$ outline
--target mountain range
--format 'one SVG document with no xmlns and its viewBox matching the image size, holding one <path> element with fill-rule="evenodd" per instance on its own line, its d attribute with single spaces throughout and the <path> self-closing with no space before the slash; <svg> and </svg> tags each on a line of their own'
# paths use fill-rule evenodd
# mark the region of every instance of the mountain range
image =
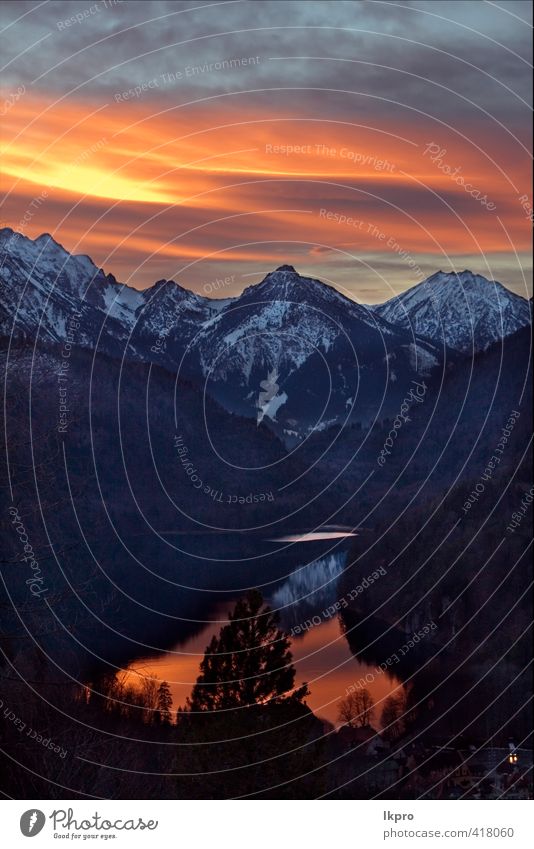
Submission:
<svg viewBox="0 0 534 849">
<path fill-rule="evenodd" d="M 508 549 L 497 549 L 505 527 L 529 489 L 525 458 L 532 428 L 529 362 L 531 347 L 529 302 L 478 276 L 438 274 L 384 305 L 360 306 L 333 288 L 283 265 L 233 299 L 205 299 L 168 280 L 141 292 L 119 283 L 83 256 L 71 256 L 48 235 L 31 240 L 7 230 L 0 231 L 0 358 L 5 376 L 4 477 L 11 484 L 1 489 L 4 526 L 10 505 L 18 508 L 55 604 L 38 607 L 49 618 L 40 629 L 47 653 L 73 669 L 132 655 L 141 632 L 148 647 L 189 634 L 206 618 L 204 591 L 224 593 L 244 586 L 280 583 L 281 598 L 297 599 L 311 590 L 298 576 L 333 586 L 340 564 L 328 547 L 300 554 L 273 539 L 324 525 L 360 528 L 363 543 L 375 534 L 381 556 L 371 544 L 368 564 L 355 564 L 354 587 L 384 559 L 394 563 L 405 538 L 416 538 L 444 494 L 449 498 L 415 554 L 425 560 L 433 542 L 451 534 L 460 550 L 472 542 L 456 580 L 464 589 L 487 561 L 503 576 L 510 560 Z M 6 582 L 17 611 L 27 598 L 27 571 L 21 570 L 18 540 L 9 527 L 5 547 L 16 568 L 5 569 Z M 393 424 L 415 382 L 423 402 L 413 402 L 397 431 Z M 431 596 L 437 608 L 458 593 L 451 583 Z M 425 580 L 437 584 L 443 562 L 438 553 Z M 76 636 L 77 647 L 65 658 L 63 627 Z M 411 577 L 411 555 L 403 556 L 399 587 Z M 401 609 L 394 599 L 381 614 L 394 623 Z M 453 625 L 458 628 L 481 603 L 478 596 Z M 494 507 L 500 524 L 489 519 L 480 544 L 477 530 Z M 292 569 L 318 562 L 291 578 Z M 68 408 L 64 425 L 59 413 L 62 402 Z M 366 604 L 372 605 L 375 591 L 366 590 Z M 484 480 L 484 500 L 476 500 Z"/>
<path fill-rule="evenodd" d="M 412 382 L 424 379 L 442 380 L 443 374 L 463 357 L 478 353 L 530 323 L 530 303 L 498 283 L 467 271 L 457 274 L 440 272 L 383 304 L 373 306 L 358 304 L 327 284 L 298 274 L 292 266 L 282 265 L 236 298 L 216 299 L 200 296 L 167 279 L 141 291 L 120 283 L 83 255 L 71 255 L 47 233 L 32 240 L 7 228 L 0 231 L 0 332 L 5 336 L 37 338 L 44 343 L 73 345 L 130 361 L 152 362 L 195 384 L 229 411 L 267 424 L 289 445 L 300 443 L 317 430 L 355 421 L 368 425 L 395 414 Z"/>
<path fill-rule="evenodd" d="M 459 273 L 438 272 L 402 294 L 376 307 L 376 313 L 390 322 L 413 330 L 413 332 L 468 354 L 486 350 L 496 341 L 510 335 L 530 321 L 529 304 L 525 299 L 512 293 L 499 282 L 487 280 L 484 276 L 465 270 Z"/>
</svg>

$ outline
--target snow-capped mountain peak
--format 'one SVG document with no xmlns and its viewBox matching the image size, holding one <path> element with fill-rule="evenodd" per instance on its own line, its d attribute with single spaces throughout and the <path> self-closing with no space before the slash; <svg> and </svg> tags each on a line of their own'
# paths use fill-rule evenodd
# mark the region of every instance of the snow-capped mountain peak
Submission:
<svg viewBox="0 0 534 849">
<path fill-rule="evenodd" d="M 141 293 L 117 283 L 113 275 L 108 275 L 84 254 L 72 255 L 49 234 L 45 233 L 34 240 L 5 227 L 0 233 L 0 285 L 2 292 L 2 322 L 4 333 L 38 334 L 42 338 L 57 342 L 64 341 L 78 322 L 74 320 L 81 315 L 80 327 L 76 326 L 76 341 L 83 346 L 93 346 L 103 324 L 110 318 L 111 322 L 104 332 L 116 339 L 125 336 L 131 327 Z"/>
<path fill-rule="evenodd" d="M 33 240 L 8 228 L 3 228 L 0 232 L 0 267 L 2 271 L 2 279 L 5 285 L 10 281 L 20 284 L 44 286 L 49 293 L 56 287 L 63 293 L 67 291 L 74 296 L 84 298 L 91 283 L 95 280 L 117 283 L 112 275 L 106 275 L 103 270 L 97 267 L 89 256 L 83 254 L 75 255 L 71 254 L 49 234 L 45 233 Z M 18 273 L 13 277 L 12 271 L 16 268 Z"/>
<path fill-rule="evenodd" d="M 377 322 L 376 316 L 369 307 L 357 303 L 344 295 L 333 286 L 320 280 L 302 275 L 291 265 L 284 264 L 267 274 L 263 280 L 246 288 L 235 302 L 239 304 L 270 302 L 273 306 L 273 312 L 279 317 L 301 305 L 320 312 L 324 311 L 328 318 L 335 318 L 337 314 L 344 316 L 352 316 L 375 326 Z"/>
<path fill-rule="evenodd" d="M 411 329 L 415 333 L 466 353 L 485 350 L 496 341 L 512 333 L 530 322 L 530 311 L 526 300 L 507 289 L 500 283 L 466 269 L 460 273 L 439 271 L 417 285 L 374 308 L 378 315 L 393 324 Z"/>
<path fill-rule="evenodd" d="M 85 255 L 71 255 L 47 233 L 32 240 L 7 228 L 0 231 L 0 322 L 4 335 L 21 334 L 57 343 L 101 350 L 112 356 L 155 362 L 207 387 L 205 391 L 234 413 L 258 419 L 258 409 L 284 433 L 304 434 L 344 420 L 348 414 L 361 423 L 396 412 L 411 381 L 432 376 L 434 369 L 449 366 L 452 348 L 462 351 L 481 350 L 530 321 L 529 303 L 497 284 L 467 270 L 455 275 L 440 271 L 412 289 L 376 308 L 360 305 L 323 281 L 300 275 L 293 266 L 284 263 L 237 297 L 219 300 L 201 296 L 166 278 L 143 291 L 119 283 Z"/>
</svg>

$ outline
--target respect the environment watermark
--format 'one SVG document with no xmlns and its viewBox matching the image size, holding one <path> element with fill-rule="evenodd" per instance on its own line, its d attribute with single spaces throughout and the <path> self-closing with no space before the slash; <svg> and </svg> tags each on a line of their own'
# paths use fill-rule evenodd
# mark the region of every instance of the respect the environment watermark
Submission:
<svg viewBox="0 0 534 849">
<path fill-rule="evenodd" d="M 202 75 L 231 70 L 235 70 L 259 64 L 262 59 L 258 56 L 240 56 L 198 65 L 189 65 L 170 71 L 164 72 L 124 90 L 115 92 L 112 98 L 118 103 L 137 99 L 149 91 L 166 89 L 182 82 Z"/>
<path fill-rule="evenodd" d="M 393 253 L 397 255 L 418 277 L 423 278 L 424 273 L 411 253 L 404 248 L 402 246 L 395 237 L 385 232 L 373 222 L 371 222 L 340 212 L 323 208 L 319 208 L 319 217 L 324 219 L 329 222 L 353 228 L 357 230 L 366 236 L 373 238 L 382 243 L 383 247 L 387 248 Z"/>
</svg>

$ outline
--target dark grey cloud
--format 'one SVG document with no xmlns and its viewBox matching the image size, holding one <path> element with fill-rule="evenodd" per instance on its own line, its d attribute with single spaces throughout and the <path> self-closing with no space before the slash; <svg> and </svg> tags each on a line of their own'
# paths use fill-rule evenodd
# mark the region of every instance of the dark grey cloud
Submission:
<svg viewBox="0 0 534 849">
<path fill-rule="evenodd" d="M 36 88 L 52 89 L 61 95 L 77 87 L 77 95 L 99 99 L 164 73 L 235 57 L 260 56 L 258 65 L 216 73 L 202 73 L 186 80 L 184 84 L 157 96 L 173 101 L 253 88 L 302 87 L 356 91 L 354 109 L 366 113 L 402 110 L 403 104 L 449 120 L 485 109 L 502 121 L 517 122 L 526 110 L 522 101 L 529 99 L 528 63 L 531 57 L 529 28 L 530 6 L 526 3 L 502 3 L 501 8 L 480 2 L 435 2 L 398 4 L 386 2 L 233 2 L 214 4 L 158 2 L 53 2 L 42 5 L 27 1 L 2 4 L 2 54 L 9 65 L 3 76 L 7 87 L 23 82 Z M 347 109 L 347 96 L 308 94 L 302 102 L 319 102 L 323 111 L 331 113 Z M 287 106 L 288 98 L 273 92 L 272 103 Z M 67 20 L 83 16 L 66 26 Z M 460 95 L 474 102 L 471 106 Z"/>
<path fill-rule="evenodd" d="M 0 48 L 4 92 L 21 85 L 46 99 L 89 100 L 91 107 L 108 104 L 129 122 L 130 106 L 140 104 L 147 115 L 171 108 L 178 138 L 182 123 L 203 126 L 213 104 L 228 123 L 260 115 L 278 131 L 275 118 L 304 117 L 319 120 L 318 125 L 302 125 L 309 140 L 328 140 L 330 121 L 344 121 L 383 129 L 386 125 L 420 145 L 435 141 L 446 146 L 466 135 L 465 158 L 452 150 L 446 161 L 480 177 L 482 189 L 490 191 L 499 175 L 487 156 L 494 156 L 503 171 L 526 156 L 512 136 L 529 143 L 531 40 L 529 2 L 440 2 L 370 2 L 267 0 L 256 2 L 114 2 L 110 0 L 81 0 L 40 4 L 35 0 L 8 0 L 0 6 Z M 241 186 L 238 193 L 257 199 L 258 204 L 316 209 L 320 206 L 372 220 L 391 220 L 383 213 L 394 204 L 422 222 L 454 217 L 447 204 L 477 232 L 488 224 L 487 213 L 451 182 L 444 182 L 438 198 L 422 186 L 355 176 L 345 189 L 302 179 L 282 182 L 272 178 L 260 188 Z M 140 225 L 151 244 L 205 222 L 207 213 L 193 206 L 175 208 L 148 225 L 143 223 L 152 212 L 140 204 L 121 204 L 96 225 L 102 243 L 94 251 L 96 260 L 105 261 L 108 245 L 102 233 L 120 237 Z M 327 270 L 340 283 L 361 288 L 355 294 L 365 301 L 378 300 L 358 292 L 381 290 L 379 284 L 341 251 L 351 240 L 339 232 L 339 252 L 312 251 L 314 245 L 295 242 L 292 255 L 302 255 L 302 270 L 319 277 Z M 190 261 L 164 253 L 149 259 L 139 272 L 136 268 L 148 255 L 133 248 L 124 259 L 120 247 L 105 265 L 119 276 L 145 285 L 160 276 L 173 276 Z M 52 192 L 42 218 L 57 221 L 68 214 L 62 229 L 71 239 L 85 222 L 89 228 L 106 209 L 106 202 L 85 198 L 77 220 L 69 215 L 69 199 Z M 183 284 L 199 286 L 221 272 L 221 265 L 236 273 L 236 291 L 242 286 L 243 263 L 218 256 L 187 268 Z M 401 260 L 378 252 L 359 254 L 390 281 L 414 282 Z M 511 253 L 492 256 L 499 277 L 519 291 L 523 272 Z M 234 222 L 208 227 L 210 250 L 223 250 L 237 241 Z M 116 104 L 115 94 L 167 74 L 175 75 L 176 81 L 145 90 L 141 98 Z M 244 240 L 277 235 L 269 220 L 261 220 L 261 232 L 246 221 L 238 226 Z M 501 188 L 498 212 L 512 219 L 518 196 Z M 469 264 L 486 273 L 473 243 L 473 253 L 457 259 L 457 271 Z M 255 63 L 209 70 L 209 64 L 257 56 Z M 12 225 L 21 215 L 13 197 L 4 205 L 3 214 Z M 429 274 L 436 270 L 436 254 L 418 255 L 418 264 Z M 228 213 L 221 176 L 221 202 L 214 200 L 209 215 Z M 286 261 L 284 243 L 272 245 L 273 266 Z M 248 260 L 245 274 L 260 275 L 271 268 Z M 407 149 L 401 140 L 393 142 L 400 154 Z M 215 98 L 207 104 L 186 105 L 207 98 Z M 428 164 L 428 173 L 435 179 L 436 167 Z M 218 178 L 212 175 L 211 185 L 218 188 Z M 376 132 L 377 150 L 383 138 Z M 525 185 L 529 167 L 525 158 Z"/>
</svg>

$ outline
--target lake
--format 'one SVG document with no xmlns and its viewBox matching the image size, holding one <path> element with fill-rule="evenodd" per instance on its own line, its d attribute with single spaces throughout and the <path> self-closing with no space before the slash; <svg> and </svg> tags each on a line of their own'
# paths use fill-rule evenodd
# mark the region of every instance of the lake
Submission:
<svg viewBox="0 0 534 849">
<path fill-rule="evenodd" d="M 310 692 L 307 703 L 316 715 L 334 724 L 338 723 L 338 705 L 349 687 L 367 674 L 372 674 L 374 679 L 365 683 L 377 706 L 373 722 L 377 726 L 384 700 L 398 687 L 398 680 L 383 674 L 373 674 L 375 667 L 356 659 L 350 649 L 334 606 L 339 597 L 337 585 L 346 561 L 347 549 L 355 531 L 347 529 L 323 529 L 316 531 L 291 534 L 268 541 L 274 543 L 294 543 L 285 555 L 285 562 L 294 561 L 291 570 L 279 580 L 258 582 L 250 585 L 260 585 L 266 602 L 278 613 L 282 627 L 291 635 L 293 660 L 296 670 L 296 685 L 307 682 Z M 204 620 L 196 620 L 196 632 L 181 638 L 160 653 L 137 657 L 124 670 L 133 683 L 141 676 L 154 677 L 169 682 L 175 708 L 183 706 L 196 680 L 205 650 L 213 635 L 218 634 L 239 595 L 235 591 L 212 602 L 206 600 L 207 613 Z M 305 553 L 312 543 L 331 543 L 320 555 L 307 560 Z"/>
</svg>

